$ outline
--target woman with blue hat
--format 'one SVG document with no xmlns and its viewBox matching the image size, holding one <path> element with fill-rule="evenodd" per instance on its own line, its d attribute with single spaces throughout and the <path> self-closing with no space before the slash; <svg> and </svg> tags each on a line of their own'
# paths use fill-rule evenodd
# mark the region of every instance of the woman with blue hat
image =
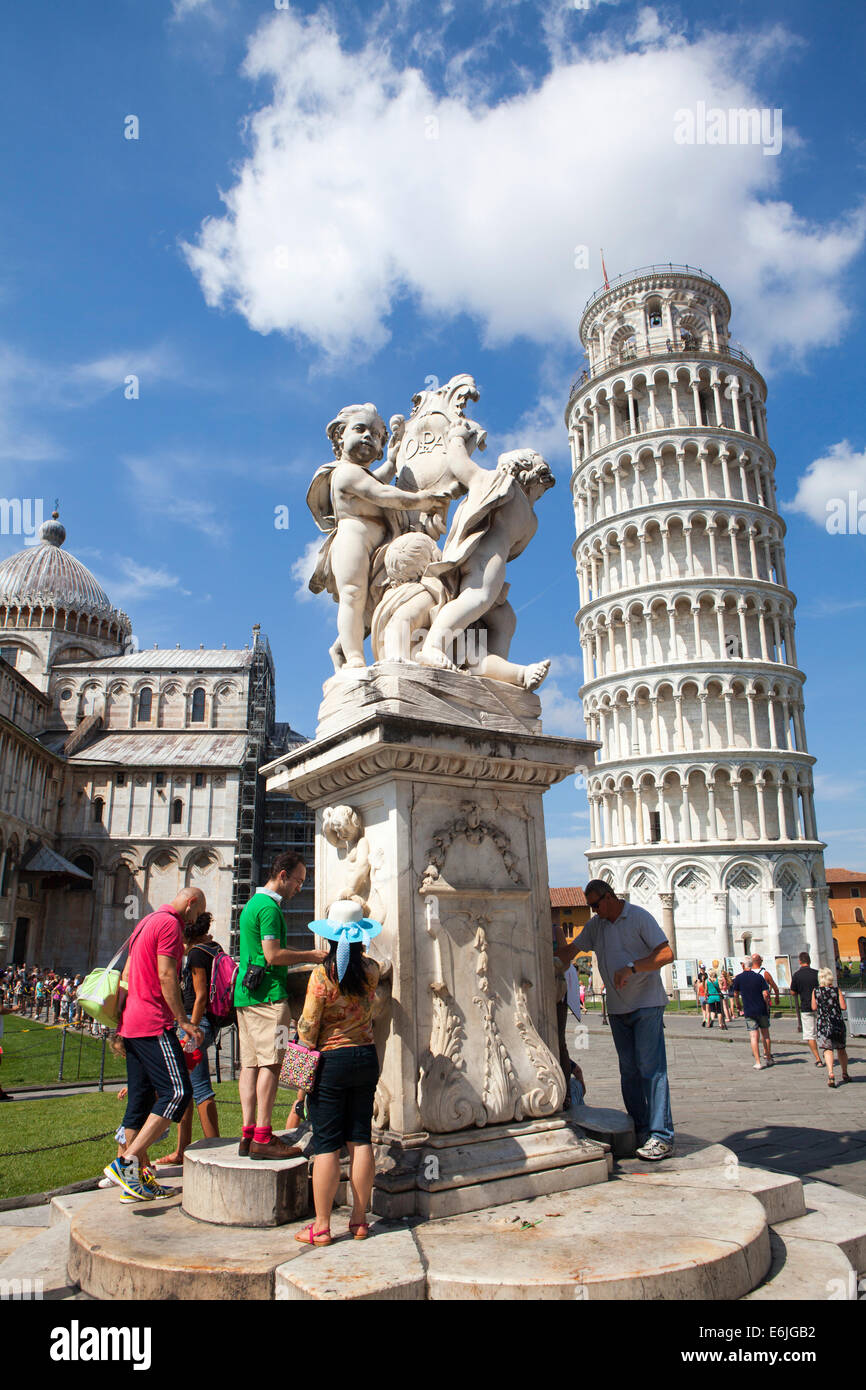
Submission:
<svg viewBox="0 0 866 1390">
<path fill-rule="evenodd" d="M 342 900 L 332 905 L 326 918 L 308 923 L 308 930 L 330 942 L 328 958 L 311 973 L 303 1012 L 297 1028 L 300 1044 L 321 1052 L 315 1083 L 307 1102 L 313 1130 L 313 1186 L 315 1221 L 294 1236 L 301 1244 L 330 1245 L 330 1217 L 340 1177 L 340 1155 L 343 1145 L 348 1147 L 353 1208 L 348 1230 L 355 1239 L 365 1239 L 369 1233 L 367 1214 L 375 1173 L 371 1134 L 374 1099 L 379 1073 L 373 1030 L 373 1005 L 380 967 L 364 955 L 371 939 L 382 931 L 382 924 L 363 916 L 363 909 L 354 901 Z"/>
</svg>

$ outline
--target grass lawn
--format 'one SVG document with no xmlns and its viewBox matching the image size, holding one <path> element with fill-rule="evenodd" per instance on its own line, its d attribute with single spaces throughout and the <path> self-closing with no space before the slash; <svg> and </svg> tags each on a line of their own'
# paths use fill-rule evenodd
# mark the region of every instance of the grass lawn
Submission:
<svg viewBox="0 0 866 1390">
<path fill-rule="evenodd" d="M 122 1120 L 125 1104 L 115 1092 L 106 1092 L 0 1104 L 0 1199 L 59 1188 L 101 1174 L 101 1169 L 117 1154 L 112 1134 Z M 241 1120 L 237 1083 L 225 1082 L 215 1086 L 221 1132 L 227 1135 L 240 1134 Z M 280 1090 L 274 1112 L 274 1128 L 281 1133 L 295 1094 Z M 177 1139 L 174 1125 L 169 1137 L 150 1151 L 153 1158 L 169 1152 Z M 29 1155 L 9 1156 L 18 1151 L 62 1144 L 68 1145 Z M 193 1141 L 203 1137 L 197 1112 L 193 1122 Z M 107 1136 L 94 1141 L 96 1135 Z"/>
<path fill-rule="evenodd" d="M 0 1084 L 6 1089 L 54 1084 L 58 1081 L 62 1038 L 61 1027 L 47 1026 L 25 1017 L 6 1015 L 4 1019 L 3 1054 L 0 1070 Z M 99 1079 L 102 1047 L 101 1040 L 70 1030 L 67 1034 L 63 1070 L 63 1081 L 95 1081 Z M 105 1061 L 105 1078 L 125 1079 L 125 1060 L 117 1058 L 106 1046 Z"/>
</svg>

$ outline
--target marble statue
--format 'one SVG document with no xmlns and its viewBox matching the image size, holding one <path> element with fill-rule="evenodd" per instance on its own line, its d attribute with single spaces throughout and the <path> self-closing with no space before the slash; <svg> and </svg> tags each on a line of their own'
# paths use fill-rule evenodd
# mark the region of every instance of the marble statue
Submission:
<svg viewBox="0 0 866 1390">
<path fill-rule="evenodd" d="M 315 593 L 327 589 L 338 602 L 338 639 L 340 652 L 334 655 L 336 670 L 341 664 L 354 668 L 367 666 L 364 654 L 365 618 L 370 591 L 370 576 L 375 551 L 394 531 L 392 514 L 402 511 L 427 511 L 443 504 L 442 490 L 417 490 L 411 498 L 381 480 L 394 470 L 391 457 L 381 470 L 370 472 L 370 464 L 382 458 L 389 431 L 372 403 L 345 406 L 326 428 L 338 463 L 317 469 L 306 499 L 320 529 L 328 533 L 309 587 Z"/>
<path fill-rule="evenodd" d="M 501 454 L 495 468 L 481 468 L 471 454 L 487 445 L 484 429 L 465 415 L 466 404 L 479 398 L 474 378 L 463 373 L 436 390 L 415 394 L 411 416 L 392 416 L 387 461 L 375 470 L 371 465 L 383 457 L 390 432 L 373 404 L 345 406 L 326 429 L 338 463 L 317 470 L 306 498 L 318 526 L 327 534 L 310 587 L 313 592 L 329 591 L 338 603 L 338 639 L 330 649 L 335 669 L 365 667 L 364 640 L 371 633 L 374 661 L 394 659 L 445 670 L 460 670 L 534 691 L 548 673 L 549 661 L 519 665 L 508 660 L 517 617 L 507 599 L 506 564 L 521 554 L 538 529 L 533 505 L 556 482 L 545 460 L 529 449 Z M 462 499 L 448 531 L 448 505 Z M 435 542 L 447 532 L 441 551 Z"/>
</svg>

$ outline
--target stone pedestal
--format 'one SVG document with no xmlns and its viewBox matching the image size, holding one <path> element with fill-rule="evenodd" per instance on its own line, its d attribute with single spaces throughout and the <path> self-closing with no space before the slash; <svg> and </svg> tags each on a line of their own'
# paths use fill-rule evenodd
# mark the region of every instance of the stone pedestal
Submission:
<svg viewBox="0 0 866 1390">
<path fill-rule="evenodd" d="M 182 1207 L 188 1216 L 217 1225 L 240 1226 L 249 1228 L 279 1226 L 299 1219 L 307 1214 L 309 1202 L 309 1166 L 307 1157 L 281 1160 L 256 1160 L 238 1156 L 238 1138 L 204 1139 L 189 1147 L 184 1154 Z"/>
<path fill-rule="evenodd" d="M 384 1215 L 434 1214 L 458 1199 L 435 1194 L 478 1186 L 478 1207 L 513 1199 L 498 1183 L 530 1177 L 538 1194 L 577 1185 L 576 1166 L 587 1163 L 585 1181 L 605 1179 L 604 1153 L 557 1122 L 565 1092 L 556 1039 L 552 939 L 542 802 L 543 791 L 589 762 L 595 745 L 541 734 L 537 695 L 490 680 L 394 662 L 337 675 L 326 684 L 317 739 L 265 768 L 269 788 L 287 790 L 317 811 L 316 912 L 323 917 L 334 900 L 357 891 L 384 928 L 370 952 L 391 967 L 390 996 L 378 1025 L 382 1068 L 375 1113 L 381 1156 L 388 1155 L 393 1177 L 379 1173 L 373 1208 Z M 326 809 L 350 806 L 364 834 L 352 850 L 334 844 L 321 832 Z"/>
</svg>

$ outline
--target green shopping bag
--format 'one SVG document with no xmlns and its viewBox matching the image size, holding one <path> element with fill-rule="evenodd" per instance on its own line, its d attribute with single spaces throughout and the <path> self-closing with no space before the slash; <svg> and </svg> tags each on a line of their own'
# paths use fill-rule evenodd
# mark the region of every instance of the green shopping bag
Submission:
<svg viewBox="0 0 866 1390">
<path fill-rule="evenodd" d="M 93 970 L 86 977 L 76 992 L 76 998 L 83 1011 L 99 1023 L 112 1028 L 116 1028 L 118 1021 L 118 997 L 120 989 L 121 972 L 115 968 L 121 956 L 130 945 L 135 933 L 131 933 L 106 967 Z"/>
</svg>

